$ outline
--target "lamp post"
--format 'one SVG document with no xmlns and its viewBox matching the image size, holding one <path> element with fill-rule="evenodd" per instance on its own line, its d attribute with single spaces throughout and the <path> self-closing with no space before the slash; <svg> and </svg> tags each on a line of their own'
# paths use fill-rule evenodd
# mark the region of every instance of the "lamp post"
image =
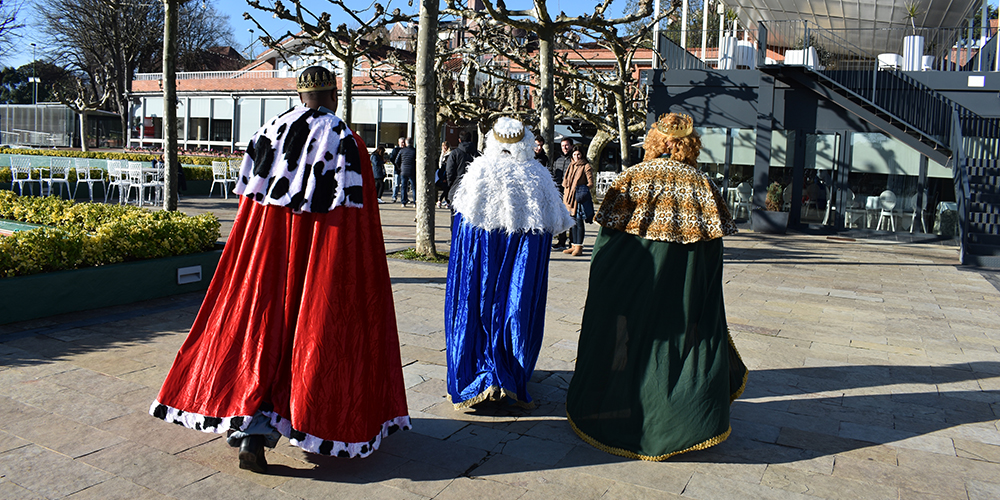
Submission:
<svg viewBox="0 0 1000 500">
<path fill-rule="evenodd" d="M 651 60 L 651 66 L 653 70 L 659 68 L 659 52 L 660 46 L 659 42 L 660 22 L 659 18 L 660 8 L 660 0 L 654 0 L 654 9 L 653 16 L 656 21 L 653 27 L 653 54 Z"/>
<path fill-rule="evenodd" d="M 249 53 L 249 58 L 252 62 L 255 59 L 254 56 L 253 46 L 255 41 L 254 38 L 253 33 L 254 35 L 254 29 L 250 28 L 249 27 L 248 31 L 250 35 L 250 41 L 248 49 Z"/>
<path fill-rule="evenodd" d="M 38 79 L 36 76 L 36 66 L 37 62 L 36 53 L 36 43 L 31 43 L 33 53 L 32 70 L 32 76 L 30 80 L 34 87 L 33 92 L 33 133 L 38 134 L 37 111 L 37 93 Z"/>
</svg>

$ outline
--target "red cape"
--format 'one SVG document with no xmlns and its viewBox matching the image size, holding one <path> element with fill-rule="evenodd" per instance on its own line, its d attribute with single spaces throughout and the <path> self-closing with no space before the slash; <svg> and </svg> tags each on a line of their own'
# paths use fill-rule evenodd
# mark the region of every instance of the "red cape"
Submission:
<svg viewBox="0 0 1000 500">
<path fill-rule="evenodd" d="M 241 197 L 238 214 L 203 304 L 151 410 L 154 416 L 212 433 L 245 428 L 256 411 L 264 411 L 283 435 L 310 452 L 347 456 L 366 456 L 377 447 L 382 437 L 399 428 L 409 428 L 394 308 L 369 155 L 360 154 L 364 191 L 363 208 L 339 207 L 327 213 L 293 213 L 288 207 L 266 206 Z M 367 151 L 362 140 L 355 134 L 359 152 Z"/>
</svg>

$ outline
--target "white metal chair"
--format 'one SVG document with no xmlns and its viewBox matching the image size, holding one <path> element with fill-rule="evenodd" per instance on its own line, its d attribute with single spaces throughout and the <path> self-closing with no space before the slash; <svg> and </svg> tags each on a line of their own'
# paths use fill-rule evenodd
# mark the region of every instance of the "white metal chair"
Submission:
<svg viewBox="0 0 1000 500">
<path fill-rule="evenodd" d="M 748 219 L 750 216 L 751 205 L 752 187 L 748 184 L 744 182 L 738 185 L 736 189 L 737 195 L 737 201 L 733 216 L 734 218 L 738 218 L 741 210 L 745 212 Z"/>
<path fill-rule="evenodd" d="M 123 172 L 123 176 L 127 181 L 125 203 L 129 203 L 133 189 L 136 191 L 136 204 L 141 207 L 143 198 L 143 185 L 144 179 L 142 169 L 142 162 L 131 161 L 127 161 Z"/>
<path fill-rule="evenodd" d="M 386 173 L 386 176 L 384 180 L 384 188 L 387 192 L 391 194 L 394 188 L 394 182 L 395 178 L 394 174 L 395 168 L 393 164 L 388 162 L 384 165 Z"/>
<path fill-rule="evenodd" d="M 792 196 L 791 197 L 792 184 L 788 184 L 783 191 L 782 198 L 783 198 L 783 202 L 782 211 L 790 211 L 791 206 L 791 202 Z"/>
<path fill-rule="evenodd" d="M 125 200 L 125 196 L 128 189 L 129 181 L 125 171 L 125 160 L 107 160 L 108 180 L 108 184 L 105 193 L 105 203 L 110 195 L 117 189 L 120 204 L 124 204 Z"/>
<path fill-rule="evenodd" d="M 234 187 L 239 181 L 243 162 L 242 159 L 229 159 L 228 162 L 228 173 L 229 177 L 234 183 Z"/>
<path fill-rule="evenodd" d="M 50 162 L 49 173 L 47 177 L 42 178 L 42 182 L 48 186 L 47 192 L 51 195 L 56 184 L 59 184 L 59 196 L 62 197 L 63 193 L 63 187 L 65 184 L 66 192 L 66 196 L 69 197 L 71 190 L 69 182 L 69 172 L 72 167 L 72 160 L 68 158 L 51 158 Z"/>
<path fill-rule="evenodd" d="M 862 219 L 867 217 L 867 210 L 862 205 L 860 200 L 856 196 L 852 190 L 848 190 L 845 211 L 845 226 L 848 228 L 853 228 L 857 227 L 857 222 Z M 867 227 L 867 219 L 865 223 Z"/>
<path fill-rule="evenodd" d="M 40 178 L 32 175 L 32 168 L 30 164 L 30 158 L 23 156 L 11 156 L 12 191 L 15 183 L 18 185 L 18 194 L 23 196 L 23 189 L 25 184 L 28 184 L 30 194 L 33 195 L 33 190 L 32 183 L 39 184 L 41 192 L 41 182 Z"/>
<path fill-rule="evenodd" d="M 223 161 L 212 161 L 213 182 L 210 189 L 209 197 L 211 197 L 216 184 L 222 184 L 221 191 L 225 198 L 228 199 L 229 183 L 233 183 L 235 188 L 235 180 L 229 177 L 229 166 L 227 162 Z"/>
<path fill-rule="evenodd" d="M 103 170 L 97 169 L 92 169 L 90 163 L 90 159 L 84 158 L 77 158 L 75 161 L 75 169 L 77 177 L 73 192 L 73 198 L 75 199 L 80 183 L 85 183 L 88 187 L 89 191 L 90 201 L 93 201 L 93 183 L 100 183 L 105 192 L 105 197 L 107 194 L 107 189 L 104 183 L 104 179 Z M 97 172 L 96 177 L 94 172 Z"/>
<path fill-rule="evenodd" d="M 888 217 L 888 223 L 886 226 L 887 230 L 891 226 L 893 232 L 895 232 L 895 217 L 897 213 L 896 207 L 897 205 L 897 196 L 890 190 L 884 190 L 879 196 L 879 205 L 880 209 L 877 227 L 876 230 L 881 230 L 883 222 Z"/>
<path fill-rule="evenodd" d="M 617 172 L 598 172 L 597 175 L 595 190 L 595 196 L 599 198 L 603 198 L 617 176 Z"/>
<path fill-rule="evenodd" d="M 137 162 L 129 161 L 125 170 L 128 181 L 126 200 L 127 203 L 130 198 L 133 187 L 136 191 L 136 204 L 141 207 L 146 201 L 146 189 L 152 190 L 148 203 L 155 205 L 161 202 L 164 184 L 163 181 L 163 172 L 162 168 L 146 168 L 144 162 Z"/>
<path fill-rule="evenodd" d="M 924 214 L 927 204 L 927 198 L 926 193 L 922 198 L 922 202 L 920 207 L 917 206 L 917 193 L 915 192 L 909 199 L 908 205 L 912 208 L 912 217 L 909 232 L 912 234 L 918 221 L 922 231 L 922 233 L 926 233 L 926 226 L 924 220 Z"/>
<path fill-rule="evenodd" d="M 163 162 L 154 162 L 155 168 L 144 171 L 141 162 L 139 169 L 142 175 L 141 187 L 144 195 L 147 188 L 151 190 L 150 203 L 154 205 L 158 205 L 162 204 L 163 196 L 165 186 L 164 177 L 165 171 Z M 140 201 L 140 206 L 143 204 Z"/>
<path fill-rule="evenodd" d="M 877 55 L 878 66 L 878 70 L 897 70 L 902 68 L 903 60 L 903 56 L 895 53 L 883 53 Z"/>
</svg>

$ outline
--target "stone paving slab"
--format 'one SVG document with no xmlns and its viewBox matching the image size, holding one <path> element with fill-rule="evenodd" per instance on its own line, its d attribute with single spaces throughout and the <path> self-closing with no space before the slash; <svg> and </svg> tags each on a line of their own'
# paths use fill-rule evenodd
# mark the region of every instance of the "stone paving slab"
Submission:
<svg viewBox="0 0 1000 500">
<path fill-rule="evenodd" d="M 601 452 L 580 441 L 565 421 L 564 396 L 573 372 L 588 277 L 590 248 L 596 226 L 589 226 L 585 258 L 552 253 L 545 341 L 529 390 L 538 405 L 532 411 L 495 403 L 456 412 L 446 397 L 443 317 L 446 265 L 389 260 L 412 431 L 393 435 L 368 459 L 349 460 L 310 455 L 282 440 L 268 455 L 272 474 L 259 475 L 238 469 L 235 452 L 220 435 L 195 432 L 151 418 L 146 413 L 202 301 L 200 293 L 0 326 L 0 498 L 145 499 L 179 498 L 372 499 L 659 499 L 663 498 L 736 499 L 989 499 L 1000 498 L 1000 308 L 999 273 L 961 268 L 955 247 L 841 239 L 797 234 L 774 236 L 745 232 L 725 240 L 724 291 L 733 338 L 751 372 L 746 391 L 732 406 L 732 437 L 718 446 L 656 463 L 628 460 Z M 380 206 L 387 250 L 412 246 L 414 209 L 388 203 Z M 237 201 L 184 197 L 180 207 L 187 213 L 213 212 L 221 217 L 226 238 Z M 444 225 L 434 232 L 438 250 L 447 252 L 450 232 Z M 447 221 L 447 210 L 436 210 L 438 221 Z"/>
</svg>

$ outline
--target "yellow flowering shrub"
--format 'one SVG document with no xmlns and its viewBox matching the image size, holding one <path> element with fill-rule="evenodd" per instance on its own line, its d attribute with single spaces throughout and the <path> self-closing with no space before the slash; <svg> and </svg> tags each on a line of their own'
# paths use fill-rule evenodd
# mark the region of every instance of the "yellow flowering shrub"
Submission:
<svg viewBox="0 0 1000 500">
<path fill-rule="evenodd" d="M 67 269 L 73 269 L 122 262 L 187 254 L 210 250 L 220 236 L 220 224 L 213 214 L 187 216 L 179 212 L 152 211 L 132 206 L 111 205 L 92 203 L 76 203 L 55 197 L 21 197 L 10 191 L 0 191 L 0 218 L 41 225 L 45 227 L 19 232 L 7 237 L 0 237 L 0 277 L 8 277 Z"/>
</svg>

